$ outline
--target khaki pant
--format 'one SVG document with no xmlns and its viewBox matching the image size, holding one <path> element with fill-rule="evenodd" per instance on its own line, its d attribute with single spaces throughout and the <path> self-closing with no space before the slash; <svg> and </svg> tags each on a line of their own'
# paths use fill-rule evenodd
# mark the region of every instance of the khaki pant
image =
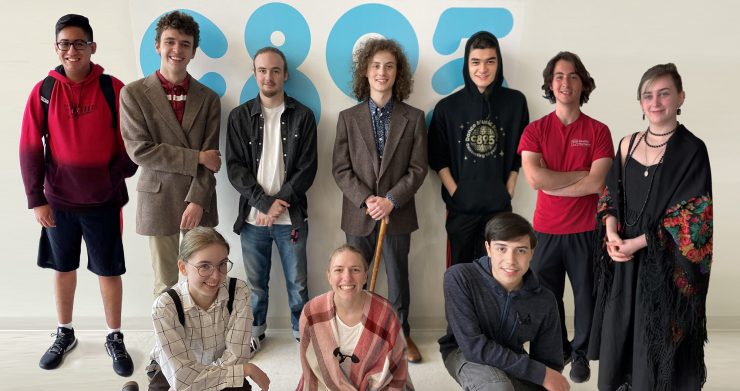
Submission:
<svg viewBox="0 0 740 391">
<path fill-rule="evenodd" d="M 177 283 L 179 274 L 177 263 L 179 251 L 179 245 L 180 233 L 172 235 L 164 236 L 149 236 L 149 241 L 150 253 L 154 275 L 154 294 L 155 298 Z"/>
</svg>

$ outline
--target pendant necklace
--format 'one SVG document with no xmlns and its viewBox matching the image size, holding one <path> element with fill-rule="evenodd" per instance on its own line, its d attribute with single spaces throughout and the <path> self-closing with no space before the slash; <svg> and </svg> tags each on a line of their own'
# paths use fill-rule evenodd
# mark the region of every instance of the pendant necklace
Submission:
<svg viewBox="0 0 740 391">
<path fill-rule="evenodd" d="M 645 166 L 644 177 L 648 177 L 649 173 L 649 168 L 653 166 L 655 164 L 659 157 L 661 162 L 665 153 L 665 150 L 660 154 L 655 157 L 652 162 L 653 163 L 649 163 L 647 153 L 648 148 L 646 147 L 644 148 L 645 154 L 644 153 L 645 159 L 646 166 L 645 164 Z M 647 139 L 645 139 L 646 144 L 647 146 Z"/>
</svg>

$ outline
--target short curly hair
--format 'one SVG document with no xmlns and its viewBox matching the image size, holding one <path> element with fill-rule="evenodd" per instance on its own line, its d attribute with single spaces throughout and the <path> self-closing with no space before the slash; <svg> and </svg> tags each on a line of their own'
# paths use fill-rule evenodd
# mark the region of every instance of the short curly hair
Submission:
<svg viewBox="0 0 740 391">
<path fill-rule="evenodd" d="M 580 106 L 588 102 L 591 93 L 596 87 L 595 81 L 590 75 L 578 55 L 567 51 L 560 51 L 557 55 L 550 59 L 543 71 L 543 76 L 544 82 L 541 88 L 546 93 L 542 96 L 547 99 L 552 103 L 556 102 L 552 87 L 552 83 L 554 76 L 554 70 L 558 61 L 563 60 L 569 62 L 574 66 L 576 73 L 579 77 L 582 83 L 582 89 L 580 97 Z"/>
<path fill-rule="evenodd" d="M 362 46 L 355 51 L 354 56 L 352 84 L 353 95 L 360 101 L 364 101 L 370 97 L 370 88 L 367 76 L 367 70 L 370 62 L 375 54 L 382 51 L 386 51 L 392 54 L 396 61 L 396 78 L 392 89 L 394 98 L 398 101 L 402 101 L 408 98 L 412 92 L 413 84 L 412 72 L 407 58 L 400 44 L 394 40 L 388 39 L 370 38 Z"/>
<path fill-rule="evenodd" d="M 162 16 L 158 21 L 156 27 L 156 36 L 155 41 L 159 43 L 163 32 L 168 29 L 174 29 L 185 35 L 189 35 L 193 37 L 193 50 L 197 49 L 199 42 L 199 26 L 192 16 L 180 11 L 173 11 Z"/>
</svg>

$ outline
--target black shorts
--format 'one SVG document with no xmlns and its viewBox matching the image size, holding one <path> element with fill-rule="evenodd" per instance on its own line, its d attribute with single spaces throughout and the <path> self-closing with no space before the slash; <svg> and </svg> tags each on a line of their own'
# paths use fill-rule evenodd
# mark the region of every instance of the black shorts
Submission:
<svg viewBox="0 0 740 391">
<path fill-rule="evenodd" d="M 66 272 L 73 271 L 79 268 L 80 261 L 81 239 L 85 241 L 88 257 L 88 270 L 100 276 L 118 276 L 125 273 L 125 263 L 121 232 L 121 216 L 119 208 L 104 207 L 78 212 L 61 211 L 54 209 L 53 214 L 56 225 L 54 228 L 42 228 L 37 263 L 41 268 L 50 268 L 60 272 Z"/>
</svg>

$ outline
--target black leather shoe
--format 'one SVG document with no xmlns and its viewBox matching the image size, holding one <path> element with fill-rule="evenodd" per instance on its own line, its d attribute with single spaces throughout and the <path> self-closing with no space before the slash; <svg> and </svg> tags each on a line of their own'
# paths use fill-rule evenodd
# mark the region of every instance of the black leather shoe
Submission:
<svg viewBox="0 0 740 391">
<path fill-rule="evenodd" d="M 587 382 L 590 378 L 591 371 L 590 370 L 589 362 L 584 352 L 575 351 L 572 356 L 571 370 L 569 375 L 571 380 L 576 383 L 582 383 Z"/>
</svg>

